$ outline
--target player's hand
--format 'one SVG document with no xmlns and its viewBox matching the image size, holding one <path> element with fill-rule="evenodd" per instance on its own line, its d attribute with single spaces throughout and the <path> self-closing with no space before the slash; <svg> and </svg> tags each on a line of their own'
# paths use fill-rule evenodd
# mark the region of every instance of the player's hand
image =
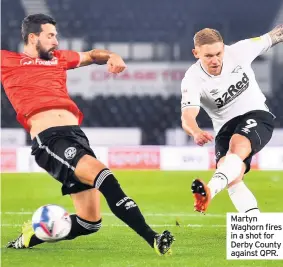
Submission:
<svg viewBox="0 0 283 267">
<path fill-rule="evenodd" d="M 110 73 L 117 74 L 125 70 L 126 66 L 125 62 L 123 60 L 119 55 L 115 54 L 111 54 L 110 57 L 107 62 L 108 70 Z"/>
<path fill-rule="evenodd" d="M 202 146 L 207 143 L 210 142 L 212 142 L 214 138 L 211 134 L 205 131 L 201 130 L 197 131 L 197 132 L 193 134 L 194 141 L 197 145 Z"/>
</svg>

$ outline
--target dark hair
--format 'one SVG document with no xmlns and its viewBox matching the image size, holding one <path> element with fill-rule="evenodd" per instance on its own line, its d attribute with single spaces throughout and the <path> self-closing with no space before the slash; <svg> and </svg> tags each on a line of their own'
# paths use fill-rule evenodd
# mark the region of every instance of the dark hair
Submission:
<svg viewBox="0 0 283 267">
<path fill-rule="evenodd" d="M 39 35 L 42 30 L 41 25 L 44 24 L 51 24 L 55 26 L 56 25 L 56 21 L 51 17 L 47 15 L 43 14 L 34 14 L 32 15 L 26 16 L 22 22 L 22 26 L 21 31 L 24 42 L 26 45 L 28 42 L 28 37 L 30 33 L 33 33 Z"/>
</svg>

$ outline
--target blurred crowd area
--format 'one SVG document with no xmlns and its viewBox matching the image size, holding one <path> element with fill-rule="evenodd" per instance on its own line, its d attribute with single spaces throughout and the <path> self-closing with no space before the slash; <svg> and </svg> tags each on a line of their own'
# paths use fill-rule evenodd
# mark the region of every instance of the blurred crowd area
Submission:
<svg viewBox="0 0 283 267">
<path fill-rule="evenodd" d="M 282 0 L 272 0 L 272 4 L 264 0 L 246 0 L 232 1 L 220 0 L 216 2 L 211 0 L 145 0 L 141 1 L 125 0 L 120 1 L 112 0 L 103 1 L 93 0 L 55 0 L 51 1 L 37 0 L 1 0 L 1 48 L 19 52 L 22 46 L 20 30 L 21 22 L 26 15 L 34 13 L 47 13 L 56 19 L 60 36 L 59 40 L 65 48 L 85 51 L 96 47 L 100 48 L 113 49 L 124 57 L 127 63 L 137 65 L 146 63 L 148 66 L 165 64 L 169 70 L 171 65 L 186 64 L 190 65 L 194 61 L 191 51 L 193 47 L 192 40 L 195 32 L 205 27 L 215 28 L 221 32 L 226 44 L 231 44 L 239 40 L 261 35 L 272 29 L 275 25 L 283 22 L 283 7 Z M 180 116 L 180 89 L 177 81 L 170 90 L 166 89 L 166 94 L 162 93 L 162 87 L 158 92 L 149 94 L 147 89 L 144 94 L 138 80 L 133 81 L 135 85 L 132 92 L 124 92 L 123 82 L 118 84 L 115 89 L 119 94 L 109 94 L 97 93 L 93 95 L 84 94 L 85 87 L 80 88 L 81 92 L 71 93 L 71 97 L 85 114 L 84 127 L 139 127 L 142 132 L 142 145 L 164 145 L 166 141 L 165 134 L 167 129 L 176 129 L 181 127 Z M 283 128 L 283 45 L 279 45 L 267 54 L 256 58 L 257 70 L 256 75 L 267 98 L 267 103 L 273 113 L 277 116 L 276 123 L 276 128 Z M 15 114 L 1 86 L 1 114 L 2 128 L 16 128 L 20 126 L 16 120 Z M 198 119 L 201 127 L 208 128 L 213 127 L 207 115 L 202 111 Z M 156 88 L 153 80 L 152 91 Z M 100 66 L 90 66 L 94 68 L 103 68 Z"/>
</svg>

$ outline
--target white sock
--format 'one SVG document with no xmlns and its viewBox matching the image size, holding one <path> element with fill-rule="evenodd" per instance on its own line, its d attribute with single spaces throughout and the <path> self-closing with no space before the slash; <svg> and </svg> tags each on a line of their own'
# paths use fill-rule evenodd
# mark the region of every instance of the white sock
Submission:
<svg viewBox="0 0 283 267">
<path fill-rule="evenodd" d="M 209 189 L 210 187 L 211 194 L 211 198 L 212 198 L 218 193 L 221 191 L 241 174 L 243 161 L 242 160 L 238 155 L 234 154 L 230 154 L 225 157 L 224 161 L 216 171 L 215 173 L 208 184 Z"/>
<path fill-rule="evenodd" d="M 258 204 L 257 206 L 257 201 L 253 194 L 248 188 L 243 181 L 240 182 L 228 188 L 228 193 L 231 200 L 238 212 L 257 213 L 259 213 Z"/>
</svg>

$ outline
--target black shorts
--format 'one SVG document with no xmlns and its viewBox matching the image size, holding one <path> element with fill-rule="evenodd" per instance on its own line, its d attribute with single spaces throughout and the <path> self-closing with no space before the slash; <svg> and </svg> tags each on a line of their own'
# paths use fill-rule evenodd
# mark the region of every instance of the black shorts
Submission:
<svg viewBox="0 0 283 267">
<path fill-rule="evenodd" d="M 47 172 L 62 184 L 62 193 L 63 195 L 81 192 L 92 188 L 91 186 L 81 183 L 75 175 L 74 171 L 79 160 L 86 154 L 96 157 L 89 145 L 89 142 L 86 136 L 79 126 L 61 126 L 59 127 L 52 127 L 42 132 L 32 140 L 32 152 L 31 154 L 35 156 L 35 160 L 39 166 L 46 170 Z"/>
<path fill-rule="evenodd" d="M 243 161 L 246 165 L 246 173 L 250 170 L 250 166 L 252 158 L 252 156 L 259 152 L 270 140 L 272 136 L 274 128 L 274 121 L 275 117 L 271 113 L 264 111 L 259 110 L 255 110 L 236 117 L 225 123 L 218 133 L 215 139 L 215 146 L 216 164 L 226 154 L 229 149 L 229 143 L 232 135 L 237 134 L 243 135 L 249 139 L 251 143 L 252 153 Z"/>
</svg>

